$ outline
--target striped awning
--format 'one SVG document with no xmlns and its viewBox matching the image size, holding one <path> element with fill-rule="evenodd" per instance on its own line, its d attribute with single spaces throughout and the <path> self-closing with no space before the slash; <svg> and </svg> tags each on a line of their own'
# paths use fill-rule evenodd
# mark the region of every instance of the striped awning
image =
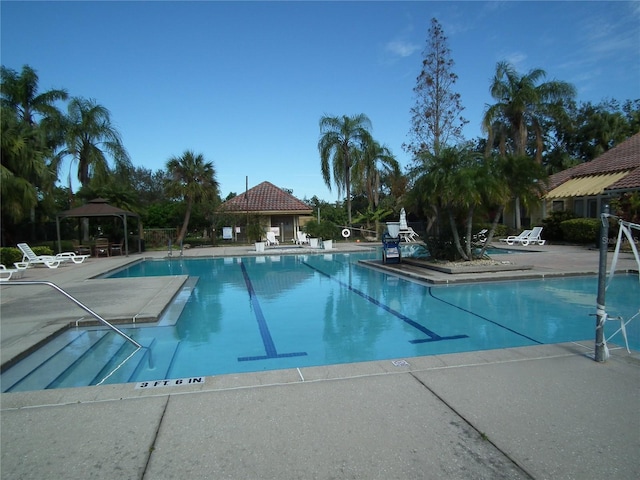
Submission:
<svg viewBox="0 0 640 480">
<path fill-rule="evenodd" d="M 630 173 L 628 171 L 596 175 L 573 178 L 565 182 L 552 190 L 545 195 L 545 199 L 550 199 L 571 197 L 594 196 L 602 194 L 607 187 L 615 183 Z"/>
</svg>

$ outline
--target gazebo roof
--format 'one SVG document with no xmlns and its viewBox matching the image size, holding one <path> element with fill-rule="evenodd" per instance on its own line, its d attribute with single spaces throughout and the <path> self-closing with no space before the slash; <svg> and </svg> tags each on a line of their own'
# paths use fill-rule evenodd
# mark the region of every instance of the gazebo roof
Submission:
<svg viewBox="0 0 640 480">
<path fill-rule="evenodd" d="M 219 210 L 230 212 L 246 212 L 266 214 L 312 214 L 312 209 L 306 204 L 287 192 L 269 182 L 265 181 L 248 190 L 248 191 L 230 199 L 223 203 Z"/>
<path fill-rule="evenodd" d="M 108 204 L 106 199 L 97 198 L 90 201 L 86 204 L 57 214 L 58 217 L 92 217 L 115 216 L 126 216 L 139 217 L 138 214 L 121 209 Z"/>
</svg>

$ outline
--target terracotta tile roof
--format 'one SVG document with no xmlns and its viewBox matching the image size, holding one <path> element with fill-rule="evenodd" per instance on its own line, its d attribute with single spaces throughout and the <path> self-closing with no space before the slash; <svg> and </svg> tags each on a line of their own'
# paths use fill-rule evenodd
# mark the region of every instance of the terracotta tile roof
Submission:
<svg viewBox="0 0 640 480">
<path fill-rule="evenodd" d="M 221 205 L 221 210 L 228 211 L 243 212 L 286 213 L 311 214 L 312 210 L 309 206 L 292 195 L 277 187 L 269 182 L 263 182 L 248 190 L 246 193 L 240 194 L 233 198 L 228 200 Z"/>
<path fill-rule="evenodd" d="M 640 188 L 640 133 L 638 133 L 609 150 L 590 162 L 586 162 L 550 176 L 548 183 L 548 191 L 552 190 L 570 179 L 585 176 L 626 171 L 631 173 L 605 189 L 607 190 L 614 190 L 622 188 L 629 189 Z"/>
</svg>

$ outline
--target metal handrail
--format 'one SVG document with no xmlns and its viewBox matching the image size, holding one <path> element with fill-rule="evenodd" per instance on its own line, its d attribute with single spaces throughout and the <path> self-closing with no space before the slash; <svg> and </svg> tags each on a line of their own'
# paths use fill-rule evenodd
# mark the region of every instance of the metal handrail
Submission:
<svg viewBox="0 0 640 480">
<path fill-rule="evenodd" d="M 3 285 L 46 285 L 50 286 L 72 301 L 81 308 L 90 314 L 106 326 L 125 339 L 135 345 L 138 349 L 143 348 L 142 345 L 127 335 L 122 331 L 110 323 L 95 312 L 55 284 L 48 281 L 40 281 L 19 280 L 15 281 L 9 281 L 3 282 Z"/>
</svg>

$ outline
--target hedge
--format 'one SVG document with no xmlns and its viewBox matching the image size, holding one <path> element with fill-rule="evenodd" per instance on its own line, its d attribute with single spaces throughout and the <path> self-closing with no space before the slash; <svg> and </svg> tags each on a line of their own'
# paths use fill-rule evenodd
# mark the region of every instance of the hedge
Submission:
<svg viewBox="0 0 640 480">
<path fill-rule="evenodd" d="M 598 219 L 582 218 L 576 218 L 561 222 L 560 227 L 562 231 L 564 240 L 571 243 L 586 244 L 596 242 L 600 228 L 600 222 Z"/>
</svg>

